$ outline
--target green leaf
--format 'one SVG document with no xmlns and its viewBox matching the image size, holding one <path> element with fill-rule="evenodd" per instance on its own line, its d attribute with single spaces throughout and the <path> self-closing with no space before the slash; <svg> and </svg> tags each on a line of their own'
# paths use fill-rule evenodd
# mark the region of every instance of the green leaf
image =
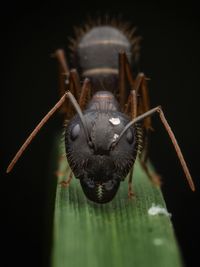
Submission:
<svg viewBox="0 0 200 267">
<path fill-rule="evenodd" d="M 131 200 L 128 199 L 127 190 L 127 180 L 123 181 L 115 198 L 109 204 L 96 204 L 86 199 L 80 185 L 79 180 L 74 178 L 68 188 L 63 187 L 58 183 L 69 175 L 70 169 L 65 158 L 63 156 L 63 148 L 57 144 L 57 151 L 55 151 L 57 159 L 59 177 L 57 187 L 54 220 L 54 231 L 52 255 L 52 267 L 76 267 L 80 266 L 95 267 L 105 266 L 114 267 L 127 267 L 131 266 L 142 267 L 177 267 L 183 266 L 170 217 L 166 211 L 166 206 L 161 191 L 151 183 L 137 161 L 135 165 L 133 181 L 133 186 L 136 197 Z M 147 213 L 153 204 L 164 209 L 165 213 L 154 215 Z"/>
</svg>

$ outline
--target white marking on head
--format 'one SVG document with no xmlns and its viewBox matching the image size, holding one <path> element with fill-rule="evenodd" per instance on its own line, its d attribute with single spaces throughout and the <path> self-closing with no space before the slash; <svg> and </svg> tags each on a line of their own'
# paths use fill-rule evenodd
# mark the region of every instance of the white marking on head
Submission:
<svg viewBox="0 0 200 267">
<path fill-rule="evenodd" d="M 119 136 L 119 135 L 115 133 L 113 137 L 113 141 L 116 141 Z"/>
<path fill-rule="evenodd" d="M 120 119 L 118 118 L 111 118 L 110 120 L 109 118 L 109 122 L 110 122 L 114 125 L 119 125 L 120 123 Z"/>
</svg>

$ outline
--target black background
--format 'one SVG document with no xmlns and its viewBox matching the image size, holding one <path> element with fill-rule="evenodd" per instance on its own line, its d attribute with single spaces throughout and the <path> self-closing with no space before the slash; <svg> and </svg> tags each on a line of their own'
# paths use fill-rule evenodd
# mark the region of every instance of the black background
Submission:
<svg viewBox="0 0 200 267">
<path fill-rule="evenodd" d="M 198 174 L 199 164 L 200 137 L 199 122 L 199 85 L 200 43 L 198 9 L 193 3 L 163 2 L 164 3 L 138 1 L 106 2 L 59 2 L 43 1 L 40 5 L 33 1 L 28 4 L 9 2 L 1 8 L 1 42 L 3 46 L 1 53 L 2 76 L 1 81 L 1 129 L 0 160 L 2 191 L 2 217 L 1 221 L 5 223 L 2 228 L 5 238 L 1 239 L 5 252 L 5 259 L 4 266 L 9 266 L 13 263 L 23 266 L 48 266 L 50 245 L 53 208 L 53 197 L 55 189 L 55 182 L 48 179 L 48 167 L 53 137 L 61 124 L 61 119 L 57 116 L 49 121 L 21 159 L 14 170 L 10 175 L 5 175 L 5 169 L 13 155 L 36 124 L 55 102 L 58 98 L 56 68 L 55 62 L 50 58 L 50 54 L 57 48 L 67 46 L 67 37 L 73 33 L 73 25 L 80 25 L 88 15 L 95 16 L 107 13 L 113 15 L 122 14 L 125 19 L 138 26 L 139 32 L 143 37 L 141 60 L 141 69 L 151 78 L 150 87 L 151 103 L 152 107 L 161 104 L 182 148 L 198 190 L 194 194 L 189 190 L 180 166 L 169 140 L 158 119 L 154 119 L 155 132 L 151 136 L 151 158 L 158 171 L 163 177 L 163 191 L 168 209 L 172 214 L 172 219 L 186 266 L 198 266 L 199 221 L 199 178 Z"/>
</svg>

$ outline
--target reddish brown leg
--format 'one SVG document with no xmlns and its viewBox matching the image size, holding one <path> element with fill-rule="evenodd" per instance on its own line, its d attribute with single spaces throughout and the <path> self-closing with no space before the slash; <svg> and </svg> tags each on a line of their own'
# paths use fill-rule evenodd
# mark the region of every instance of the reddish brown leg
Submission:
<svg viewBox="0 0 200 267">
<path fill-rule="evenodd" d="M 151 120 L 151 119 L 152 118 L 148 117 L 144 119 L 143 123 L 144 131 L 145 131 L 144 136 L 144 144 L 143 149 L 140 155 L 139 156 L 139 160 L 142 167 L 149 178 L 153 183 L 154 184 L 158 186 L 161 186 L 161 179 L 159 175 L 155 172 L 150 172 L 147 162 L 148 160 L 148 133 L 151 128 L 152 131 Z M 139 102 L 138 109 L 139 114 L 141 114 L 147 112 L 150 108 L 149 98 L 148 91 L 147 82 L 144 74 L 140 72 L 136 78 L 136 92 L 140 91 L 141 97 L 141 101 Z"/>
<path fill-rule="evenodd" d="M 129 115 L 130 115 L 131 119 L 134 119 L 137 115 L 137 99 L 136 90 L 131 90 L 130 95 L 129 93 L 128 101 L 126 105 L 125 111 L 124 112 Z"/>
<path fill-rule="evenodd" d="M 130 65 L 127 58 L 126 54 L 124 53 L 123 55 L 125 67 L 125 71 L 127 76 L 128 81 L 132 90 L 130 93 L 125 111 L 128 115 L 129 108 L 131 111 L 131 118 L 133 119 L 138 115 L 136 114 L 140 114 L 144 113 L 149 110 L 150 106 L 149 100 L 148 89 L 146 79 L 144 73 L 139 73 L 135 79 L 133 78 Z M 148 158 L 147 139 L 148 130 L 151 128 L 151 119 L 150 117 L 146 117 L 143 122 L 143 126 L 146 132 L 145 135 L 146 135 L 145 139 L 145 146 L 142 152 L 139 157 L 139 160 L 142 167 L 146 173 L 147 175 L 153 183 L 160 186 L 161 185 L 161 181 L 159 176 L 155 173 L 151 173 L 148 167 L 147 162 Z M 139 99 L 137 98 L 138 94 L 141 95 Z"/>
<path fill-rule="evenodd" d="M 147 164 L 148 158 L 148 133 L 149 129 L 152 129 L 151 124 L 151 119 L 152 118 L 148 117 L 144 119 L 143 123 L 144 131 L 145 131 L 144 138 L 144 146 L 142 151 L 140 155 L 139 156 L 139 160 L 142 167 L 149 178 L 155 185 L 159 186 L 161 185 L 161 181 L 160 177 L 156 172 L 152 173 L 150 171 Z M 138 109 L 138 113 L 141 114 L 147 112 L 150 108 L 147 83 L 145 76 L 143 73 L 139 73 L 136 78 L 136 92 L 140 91 L 141 97 L 141 101 L 139 102 Z"/>
<path fill-rule="evenodd" d="M 130 108 L 130 113 L 131 119 L 132 119 L 136 118 L 137 114 L 137 99 L 136 90 L 131 90 L 130 94 L 128 98 L 128 102 L 126 106 L 125 113 L 129 114 L 129 110 Z M 133 171 L 134 167 L 132 167 L 130 173 L 129 172 L 128 185 L 128 198 L 131 199 L 135 196 L 135 195 L 132 188 L 132 183 Z"/>
<path fill-rule="evenodd" d="M 85 104 L 86 104 L 88 98 L 90 98 L 91 90 L 91 85 L 89 79 L 86 78 L 84 81 L 81 91 L 81 92 L 78 103 L 79 103 L 80 108 L 83 110 L 85 108 Z"/>
<path fill-rule="evenodd" d="M 58 63 L 58 73 L 59 87 L 59 91 L 60 95 L 64 95 L 65 91 L 66 93 L 67 88 L 69 85 L 69 69 L 65 55 L 65 53 L 63 49 L 57 49 L 52 55 L 52 57 L 56 58 L 56 59 Z M 70 115 L 70 110 L 68 107 L 68 102 L 66 99 L 66 104 L 61 107 L 60 112 L 64 114 L 68 114 L 68 118 Z"/>
<path fill-rule="evenodd" d="M 133 171 L 134 167 L 132 167 L 130 173 L 129 172 L 128 183 L 128 198 L 131 199 L 135 196 L 135 195 L 132 188 L 132 183 Z"/>
<path fill-rule="evenodd" d="M 129 97 L 129 101 L 127 106 L 130 105 L 131 114 L 131 118 L 133 119 L 136 118 L 137 114 L 137 100 L 136 91 L 134 90 L 133 89 L 130 93 Z M 130 173 L 129 172 L 128 187 L 128 198 L 131 199 L 135 196 L 135 195 L 132 188 L 132 183 L 133 171 L 134 167 L 132 167 Z"/>
<path fill-rule="evenodd" d="M 73 177 L 73 174 L 71 170 L 70 173 L 67 179 L 60 182 L 61 186 L 66 187 L 68 187 L 69 186 L 71 181 Z"/>
<path fill-rule="evenodd" d="M 136 90 L 132 90 L 131 93 L 132 98 L 131 99 L 131 118 L 133 119 L 137 117 L 137 95 Z"/>
<path fill-rule="evenodd" d="M 70 75 L 69 74 L 69 68 L 66 60 L 65 53 L 63 49 L 57 49 L 52 55 L 52 57 L 56 58 L 58 61 L 58 62 L 60 65 L 62 72 L 60 74 Z"/>
<path fill-rule="evenodd" d="M 66 90 L 66 86 L 68 82 L 69 72 L 69 68 L 66 60 L 65 53 L 63 49 L 57 49 L 52 55 L 52 57 L 56 58 L 58 62 L 58 68 L 59 74 L 58 72 L 59 78 L 59 90 L 61 95 L 63 95 L 64 94 Z"/>
<path fill-rule="evenodd" d="M 9 165 L 7 169 L 7 173 L 8 173 L 12 170 L 16 163 L 22 155 L 26 149 L 38 133 L 47 122 L 53 115 L 65 102 L 66 98 L 69 98 L 70 102 L 71 104 L 72 102 L 73 107 L 79 115 L 79 116 L 81 120 L 82 124 L 87 140 L 89 141 L 89 136 L 84 117 L 78 104 L 76 100 L 70 91 L 67 91 L 53 107 L 42 119 L 37 125 L 31 133 L 17 152 L 12 160 Z"/>
<path fill-rule="evenodd" d="M 148 149 L 146 148 L 145 147 L 143 151 L 139 156 L 139 160 L 142 167 L 146 174 L 153 184 L 160 187 L 162 184 L 161 177 L 155 172 L 151 173 L 148 167 L 147 160 L 148 162 Z"/>
<path fill-rule="evenodd" d="M 195 187 L 190 173 L 184 158 L 180 148 L 173 132 L 165 117 L 165 116 L 160 106 L 158 106 L 138 116 L 126 125 L 124 129 L 122 131 L 117 140 L 116 142 L 115 140 L 115 145 L 119 142 L 127 130 L 133 125 L 145 119 L 146 117 L 151 116 L 156 113 L 159 114 L 159 117 L 161 121 L 171 140 L 177 155 L 181 164 L 187 180 L 192 191 L 195 191 Z"/>
<path fill-rule="evenodd" d="M 138 109 L 137 113 L 140 114 L 141 114 L 149 110 L 150 108 L 150 107 L 147 82 L 146 81 L 147 79 L 143 73 L 139 73 L 135 79 L 133 78 L 131 68 L 126 55 L 127 54 L 123 53 L 123 56 L 125 68 L 125 72 L 127 76 L 128 81 L 130 85 L 131 89 L 136 91 L 136 95 L 140 94 L 139 95 L 141 96 L 138 102 Z M 149 117 L 145 119 L 143 123 L 144 126 L 147 130 L 151 128 L 151 118 Z"/>
<path fill-rule="evenodd" d="M 81 91 L 81 88 L 79 76 L 76 69 L 72 69 L 70 72 L 70 75 L 73 82 L 73 91 L 71 91 L 76 99 L 78 99 Z"/>
<path fill-rule="evenodd" d="M 73 95 L 77 100 L 80 93 L 81 87 L 78 74 L 76 70 L 75 69 L 71 69 L 73 70 L 70 70 L 68 83 L 67 88 Z M 65 105 L 65 113 L 66 119 L 70 119 L 75 113 L 74 108 L 73 110 L 72 104 L 68 98 L 66 98 Z"/>
<path fill-rule="evenodd" d="M 130 68 L 127 68 L 126 65 L 128 61 L 125 53 L 123 52 L 119 54 L 119 92 L 120 98 L 119 96 L 120 101 L 120 105 L 123 110 L 124 105 L 125 109 L 124 110 L 126 114 L 130 114 L 131 119 L 134 119 L 137 115 L 137 93 L 135 89 L 135 82 L 132 77 Z M 133 166 L 129 174 L 128 183 L 128 198 L 130 199 L 134 197 L 134 193 L 132 187 L 132 186 Z M 125 89 L 126 83 L 126 75 L 128 76 L 128 80 L 130 84 L 132 90 L 131 90 L 129 95 L 127 104 L 125 105 L 126 101 L 126 87 Z"/>
<path fill-rule="evenodd" d="M 73 69 L 69 71 L 69 69 L 65 55 L 64 51 L 63 49 L 59 49 L 55 51 L 55 52 L 52 56 L 56 58 L 58 62 L 59 72 L 59 90 L 61 95 L 62 95 L 68 90 L 74 95 L 76 99 L 78 99 L 81 89 L 81 87 L 79 77 L 77 72 L 76 69 Z M 64 104 L 61 110 L 63 114 L 64 113 L 67 114 L 67 118 L 69 118 L 74 114 L 69 100 L 67 98 L 65 106 Z"/>
<path fill-rule="evenodd" d="M 125 70 L 127 77 L 129 83 L 132 90 L 135 90 L 136 88 L 137 83 L 135 79 L 133 78 L 132 73 L 131 67 L 129 63 L 128 59 L 125 53 L 124 54 Z"/>
<path fill-rule="evenodd" d="M 129 95 L 127 103 L 125 105 L 124 112 L 125 114 L 129 114 L 130 113 L 131 99 L 131 95 Z"/>
<path fill-rule="evenodd" d="M 148 91 L 147 80 L 143 73 L 142 72 L 143 78 L 141 82 L 141 90 L 140 88 L 142 100 L 141 103 L 141 107 L 138 108 L 140 108 L 142 113 L 143 113 L 147 112 L 150 108 L 150 104 Z M 153 129 L 151 125 L 151 118 L 149 117 L 147 117 L 144 121 L 143 123 L 144 127 L 146 130 L 146 131 L 151 130 Z"/>
</svg>

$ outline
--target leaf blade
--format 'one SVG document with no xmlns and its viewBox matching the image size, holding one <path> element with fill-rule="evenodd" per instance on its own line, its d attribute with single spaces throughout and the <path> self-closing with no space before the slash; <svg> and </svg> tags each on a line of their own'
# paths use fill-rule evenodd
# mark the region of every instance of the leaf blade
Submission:
<svg viewBox="0 0 200 267">
<path fill-rule="evenodd" d="M 166 267 L 179 267 L 183 266 L 181 257 L 171 221 L 168 216 L 162 215 L 150 216 L 147 211 L 153 203 L 166 208 L 165 202 L 160 189 L 153 186 L 141 168 L 137 161 L 134 168 L 133 186 L 137 197 L 133 200 L 129 200 L 127 194 L 127 182 L 122 182 L 118 193 L 112 202 L 105 204 L 97 204 L 87 200 L 81 189 L 79 180 L 75 179 L 70 184 L 69 188 L 63 188 L 58 183 L 56 195 L 54 222 L 54 232 L 52 256 L 52 267 L 72 266 L 76 267 L 81 266 L 93 267 L 106 266 L 124 267 L 128 266 L 147 267 Z M 62 158 L 62 160 L 58 160 L 58 170 L 60 174 L 59 181 L 66 178 L 70 170 L 66 160 Z M 63 153 L 63 149 L 57 145 L 57 158 L 60 158 Z"/>
</svg>

